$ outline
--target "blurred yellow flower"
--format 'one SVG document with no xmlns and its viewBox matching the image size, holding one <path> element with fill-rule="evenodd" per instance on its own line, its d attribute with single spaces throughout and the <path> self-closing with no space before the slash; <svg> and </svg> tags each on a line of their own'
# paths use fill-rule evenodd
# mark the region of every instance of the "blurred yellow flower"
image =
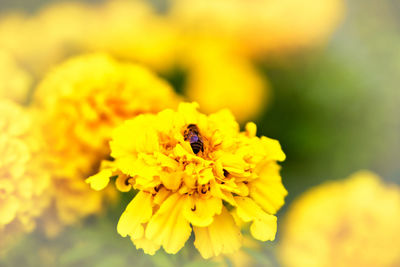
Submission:
<svg viewBox="0 0 400 267">
<path fill-rule="evenodd" d="M 227 39 L 236 44 L 238 51 L 247 55 L 257 55 L 275 50 L 284 51 L 305 46 L 315 45 L 325 41 L 332 33 L 342 18 L 344 11 L 344 0 L 282 0 L 278 1 L 264 0 L 194 0 L 190 1 L 182 0 L 173 0 L 171 10 L 169 15 L 173 21 L 185 30 Z"/>
<path fill-rule="evenodd" d="M 330 36 L 343 14 L 343 0 L 284 0 L 280 1 L 258 0 L 249 1 L 239 0 L 172 0 L 164 14 L 156 12 L 151 4 L 145 1 L 114 0 L 97 5 L 67 2 L 49 5 L 33 16 L 24 14 L 9 14 L 0 19 L 0 49 L 7 51 L 30 71 L 29 75 L 39 80 L 46 71 L 69 56 L 84 52 L 107 52 L 118 58 L 138 62 L 161 72 L 168 72 L 188 58 L 192 62 L 185 62 L 183 67 L 187 70 L 188 77 L 186 91 L 190 99 L 199 103 L 205 113 L 211 113 L 223 108 L 229 108 L 240 122 L 255 119 L 264 109 L 269 98 L 269 89 L 267 83 L 252 65 L 250 59 L 273 50 L 285 50 L 317 44 L 324 41 Z"/>
<path fill-rule="evenodd" d="M 90 10 L 94 15 L 92 21 L 93 27 L 89 29 L 89 35 L 81 41 L 83 49 L 90 51 L 105 51 L 119 58 L 127 59 L 139 62 L 148 66 L 154 69 L 164 71 L 170 69 L 175 64 L 177 50 L 180 42 L 178 29 L 168 22 L 166 17 L 156 13 L 153 9 L 152 5 L 145 1 L 137 1 L 118 0 L 116 1 L 110 1 L 103 5 Z M 86 21 L 85 17 L 81 18 L 82 23 Z"/>
<path fill-rule="evenodd" d="M 242 243 L 240 228 L 234 220 L 233 214 L 241 221 L 251 223 L 250 232 L 257 239 L 263 241 L 274 240 L 278 221 L 274 215 L 284 203 L 284 198 L 287 193 L 282 184 L 277 162 L 286 159 L 278 141 L 265 137 L 257 138 L 255 123 L 247 123 L 245 132 L 239 132 L 239 126 L 230 112 L 225 110 L 207 116 L 197 111 L 198 104 L 181 103 L 177 111 L 167 109 L 155 115 L 146 114 L 127 121 L 115 130 L 110 144 L 112 161 L 104 161 L 101 172 L 86 179 L 93 189 L 100 190 L 106 187 L 111 177 L 117 175 L 116 186 L 121 191 L 138 190 L 137 194 L 127 207 L 118 223 L 117 230 L 121 236 L 129 236 L 138 249 L 142 248 L 145 253 L 153 254 L 162 246 L 167 253 L 177 253 L 184 245 L 193 230 L 195 235 L 194 244 L 204 258 L 208 258 L 237 251 Z"/>
<path fill-rule="evenodd" d="M 10 52 L 14 57 L 31 71 L 35 75 L 39 77 L 49 69 L 69 56 L 85 52 L 105 52 L 110 53 L 119 58 L 128 59 L 146 64 L 157 69 L 162 69 L 172 66 L 176 44 L 176 30 L 161 16 L 157 16 L 150 5 L 144 1 L 112 0 L 100 5 L 92 5 L 76 2 L 55 3 L 47 6 L 34 15 L 18 14 L 8 14 L 0 18 L 0 48 Z"/>
<path fill-rule="evenodd" d="M 31 87 L 32 82 L 32 78 L 27 71 L 23 70 L 17 63 L 15 59 L 8 53 L 0 49 L 0 98 L 6 98 L 11 99 L 18 103 L 25 103 L 27 99 L 28 93 Z"/>
<path fill-rule="evenodd" d="M 0 99 L 0 155 L 1 153 L 0 163 L 0 252 L 10 242 L 15 240 L 18 235 L 32 230 L 35 226 L 35 220 L 42 212 L 48 202 L 47 192 L 49 184 L 49 177 L 40 169 L 41 165 L 38 161 L 38 157 L 39 138 L 36 136 L 31 136 L 35 133 L 30 116 L 24 109 L 10 100 Z"/>
<path fill-rule="evenodd" d="M 107 143 L 110 138 L 112 129 L 124 120 L 143 113 L 154 113 L 169 107 L 174 107 L 178 102 L 178 97 L 170 86 L 148 70 L 138 65 L 118 62 L 104 54 L 89 54 L 70 59 L 50 72 L 38 86 L 34 95 L 33 106 L 39 115 L 38 124 L 47 144 L 44 154 L 46 158 L 47 166 L 52 175 L 52 184 L 53 206 L 49 211 L 49 217 L 45 226 L 47 233 L 51 235 L 57 233 L 62 225 L 75 223 L 79 218 L 101 211 L 103 196 L 91 190 L 84 181 L 84 177 L 90 174 L 109 153 Z"/>
<path fill-rule="evenodd" d="M 400 231 L 399 227 L 400 215 L 400 187 L 393 185 L 389 186 L 382 183 L 379 177 L 372 173 L 365 171 L 361 171 L 342 181 L 327 182 L 310 190 L 293 203 L 288 212 L 282 233 L 279 255 L 284 266 L 400 266 Z"/>
<path fill-rule="evenodd" d="M 188 74 L 185 91 L 190 100 L 198 102 L 202 110 L 206 113 L 212 113 L 224 108 L 228 108 L 232 112 L 239 122 L 245 122 L 258 116 L 265 108 L 267 104 L 269 95 L 269 87 L 267 81 L 257 70 L 249 60 L 234 54 L 230 49 L 229 45 L 220 40 L 210 39 L 197 39 L 192 45 L 188 46 L 187 53 L 181 60 L 188 70 Z"/>
</svg>

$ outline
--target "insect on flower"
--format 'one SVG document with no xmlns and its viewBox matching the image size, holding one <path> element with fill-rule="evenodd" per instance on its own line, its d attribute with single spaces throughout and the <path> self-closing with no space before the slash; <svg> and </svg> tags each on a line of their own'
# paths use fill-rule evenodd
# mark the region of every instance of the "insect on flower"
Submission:
<svg viewBox="0 0 400 267">
<path fill-rule="evenodd" d="M 250 232 L 255 239 L 262 241 L 274 240 L 277 229 L 277 218 L 275 214 L 283 204 L 287 192 L 282 184 L 278 162 L 286 159 L 278 141 L 265 137 L 256 137 L 256 126 L 253 122 L 246 124 L 245 131 L 240 131 L 239 125 L 229 110 L 224 110 L 208 115 L 199 112 L 197 103 L 180 103 L 177 110 L 167 109 L 156 114 L 144 114 L 128 120 L 114 130 L 110 145 L 114 161 L 104 161 L 101 171 L 85 180 L 96 190 L 101 190 L 108 186 L 111 177 L 118 176 L 116 183 L 120 191 L 139 190 L 121 216 L 117 226 L 118 233 L 124 237 L 129 236 L 137 249 L 142 249 L 146 254 L 154 255 L 162 246 L 168 254 L 175 254 L 183 248 L 193 231 L 195 238 L 193 243 L 205 260 L 223 254 L 230 254 L 238 251 L 243 242 L 240 228 L 235 219 L 250 223 Z M 133 177 L 128 186 L 123 184 L 127 176 Z M 137 140 L 147 141 L 142 144 L 132 140 L 132 133 Z M 202 156 L 195 157 L 192 152 Z"/>
<path fill-rule="evenodd" d="M 195 154 L 199 154 L 197 153 L 201 150 L 203 153 L 204 151 L 204 146 L 202 138 L 199 130 L 196 124 L 189 124 L 185 130 L 184 133 L 184 139 L 185 141 L 189 141 L 192 149 Z"/>
</svg>

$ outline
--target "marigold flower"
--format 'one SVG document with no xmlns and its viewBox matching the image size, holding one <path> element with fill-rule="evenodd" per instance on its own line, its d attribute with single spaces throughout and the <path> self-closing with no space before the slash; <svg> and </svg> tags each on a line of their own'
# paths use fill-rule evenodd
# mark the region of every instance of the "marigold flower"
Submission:
<svg viewBox="0 0 400 267">
<path fill-rule="evenodd" d="M 229 45 L 225 45 L 214 39 L 212 40 L 202 40 L 191 46 L 187 51 L 188 55 L 184 57 L 187 61 L 183 63 L 188 67 L 188 76 L 185 91 L 190 100 L 198 102 L 202 110 L 208 114 L 224 108 L 228 108 L 239 122 L 245 122 L 258 116 L 265 108 L 267 104 L 269 95 L 269 87 L 267 82 L 252 64 L 249 60 L 234 54 L 229 49 Z"/>
<path fill-rule="evenodd" d="M 115 0 L 96 5 L 79 2 L 68 2 L 54 3 L 46 6 L 33 15 L 20 13 L 12 13 L 0 17 L 0 48 L 10 52 L 20 62 L 31 70 L 37 77 L 41 77 L 50 68 L 64 60 L 69 56 L 86 52 L 107 52 L 119 58 L 133 60 L 151 66 L 157 69 L 165 69 L 172 66 L 177 44 L 176 31 L 162 16 L 158 16 L 149 3 L 144 1 Z M 37 38 L 38 34 L 42 38 Z"/>
<path fill-rule="evenodd" d="M 225 110 L 207 116 L 197 111 L 198 104 L 181 103 L 177 111 L 167 109 L 156 114 L 144 114 L 127 121 L 114 131 L 110 144 L 112 161 L 105 161 L 99 173 L 86 179 L 93 189 L 100 190 L 106 187 L 111 177 L 117 175 L 116 184 L 120 191 L 138 190 L 137 194 L 127 207 L 120 219 L 117 228 L 118 233 L 124 237 L 129 236 L 138 249 L 142 248 L 145 253 L 153 254 L 162 246 L 167 253 L 177 253 L 184 245 L 193 230 L 195 237 L 194 245 L 205 259 L 224 253 L 232 253 L 240 248 L 242 241 L 240 229 L 234 219 L 233 214 L 240 220 L 251 223 L 250 232 L 258 240 L 267 241 L 275 238 L 277 220 L 274 215 L 284 203 L 284 198 L 287 193 L 281 182 L 277 161 L 286 159 L 278 141 L 265 137 L 257 138 L 255 123 L 247 123 L 245 132 L 239 132 L 239 126 L 230 112 Z"/>
<path fill-rule="evenodd" d="M 279 251 L 279 255 L 284 266 L 400 266 L 400 232 L 399 227 L 400 205 L 400 187 L 396 185 L 384 185 L 378 176 L 366 171 L 359 171 L 346 180 L 340 181 L 327 182 L 308 191 L 293 203 L 288 212 L 282 232 L 282 238 Z"/>
<path fill-rule="evenodd" d="M 305 46 L 311 46 L 323 42 L 330 36 L 341 20 L 344 12 L 344 0 L 282 0 L 278 1 L 262 0 L 247 1 L 243 0 L 194 0 L 190 1 L 180 0 L 173 0 L 170 15 L 174 21 L 184 29 L 208 35 L 219 36 L 237 44 L 239 51 L 247 55 L 256 55 L 272 51 L 285 51 Z"/>
<path fill-rule="evenodd" d="M 40 83 L 34 95 L 33 106 L 41 116 L 38 120 L 38 124 L 48 145 L 43 152 L 52 175 L 53 208 L 48 212 L 57 218 L 47 219 L 46 229 L 49 234 L 53 234 L 59 231 L 56 226 L 75 223 L 79 218 L 92 214 L 98 213 L 101 209 L 103 196 L 93 191 L 83 181 L 109 152 L 106 144 L 110 138 L 112 129 L 124 120 L 142 113 L 154 113 L 168 107 L 174 107 L 178 101 L 178 97 L 167 83 L 157 77 L 148 70 L 138 65 L 118 62 L 103 54 L 90 54 L 71 59 L 57 67 Z"/>
<path fill-rule="evenodd" d="M 173 67 L 176 59 L 177 48 L 180 42 L 179 35 L 177 27 L 169 22 L 165 16 L 162 16 L 155 11 L 153 6 L 146 1 L 138 1 L 114 0 L 96 8 L 88 9 L 93 15 L 92 22 L 95 26 L 89 29 L 89 36 L 80 41 L 82 48 L 89 51 L 105 51 L 117 57 L 136 61 L 158 70 L 166 71 Z M 86 17 L 81 17 L 82 23 L 86 21 Z"/>
<path fill-rule="evenodd" d="M 47 191 L 49 184 L 49 177 L 40 169 L 40 165 L 37 159 L 38 152 L 39 138 L 32 136 L 35 132 L 33 129 L 32 121 L 28 113 L 21 107 L 9 100 L 0 99 L 0 165 L 0 246 L 2 251 L 4 246 L 15 239 L 17 235 L 31 231 L 35 226 L 35 220 L 41 213 L 48 202 Z"/>
</svg>

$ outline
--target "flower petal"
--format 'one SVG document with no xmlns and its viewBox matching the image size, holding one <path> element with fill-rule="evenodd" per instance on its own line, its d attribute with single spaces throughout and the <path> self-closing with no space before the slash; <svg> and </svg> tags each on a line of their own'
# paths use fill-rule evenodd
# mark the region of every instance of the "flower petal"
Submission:
<svg viewBox="0 0 400 267">
<path fill-rule="evenodd" d="M 132 188 L 132 184 L 129 182 L 133 180 L 133 178 L 123 174 L 119 174 L 115 184 L 117 189 L 122 192 L 127 192 L 131 190 Z"/>
<path fill-rule="evenodd" d="M 268 160 L 272 160 L 283 161 L 286 159 L 286 156 L 282 150 L 280 143 L 276 140 L 263 136 L 261 138 L 262 146 L 259 147 L 265 150 L 268 151 L 267 158 Z"/>
<path fill-rule="evenodd" d="M 210 226 L 206 227 L 198 227 L 194 226 L 193 228 L 195 235 L 195 240 L 194 245 L 199 251 L 203 258 L 207 259 L 212 257 L 217 256 L 222 253 L 232 253 L 238 250 L 242 243 L 242 236 L 239 229 L 236 225 L 232 217 L 224 206 L 220 215 L 214 217 L 214 221 Z"/>
<path fill-rule="evenodd" d="M 249 184 L 250 190 L 250 194 L 251 198 L 267 212 L 271 214 L 275 214 L 284 204 L 284 199 L 287 194 L 286 190 L 282 184 L 280 173 L 279 175 L 280 166 L 274 162 L 271 162 L 264 166 L 260 171 L 259 178 L 253 181 Z"/>
<path fill-rule="evenodd" d="M 105 188 L 108 184 L 110 180 L 110 176 L 111 178 L 113 176 L 113 172 L 112 169 L 105 169 L 103 170 L 102 170 L 98 173 L 86 179 L 85 181 L 90 184 L 91 188 L 97 191 L 99 191 Z"/>
<path fill-rule="evenodd" d="M 247 124 L 246 122 L 245 129 L 246 131 L 245 132 L 248 137 L 254 137 L 256 136 L 257 128 L 256 124 L 252 122 L 248 122 Z"/>
<path fill-rule="evenodd" d="M 182 209 L 184 202 L 182 196 L 176 193 L 167 198 L 160 208 L 150 220 L 146 229 L 146 238 L 152 240 L 157 244 L 162 245 L 167 253 L 174 254 L 178 252 L 184 245 L 191 233 L 191 228 L 189 223 L 182 213 Z"/>
<path fill-rule="evenodd" d="M 169 173 L 163 172 L 165 173 L 161 173 L 160 178 L 162 183 L 167 189 L 175 191 L 178 189 L 181 184 L 181 182 L 182 178 L 176 173 Z"/>
<path fill-rule="evenodd" d="M 156 117 L 151 114 L 142 114 L 134 118 L 136 120 L 129 120 L 125 121 L 122 125 L 114 130 L 113 135 L 112 141 L 110 143 L 110 147 L 112 152 L 111 155 L 114 158 L 118 158 L 126 156 L 131 156 L 137 153 L 137 152 L 152 153 L 159 150 L 159 146 L 157 133 L 153 126 L 156 121 Z M 134 132 L 139 132 L 143 134 L 135 135 L 135 138 L 132 138 L 132 133 L 136 133 Z"/>
<path fill-rule="evenodd" d="M 210 225 L 213 221 L 215 215 L 221 213 L 222 203 L 221 199 L 213 197 L 206 199 L 200 198 L 202 197 L 195 198 L 191 196 L 185 196 L 184 200 L 185 202 L 184 206 L 183 213 L 185 217 L 191 224 L 196 226 L 203 227 Z"/>
<path fill-rule="evenodd" d="M 209 168 L 205 168 L 200 171 L 198 177 L 198 184 L 203 185 L 207 184 L 207 183 L 213 179 L 214 179 L 214 174 L 211 167 Z"/>
<path fill-rule="evenodd" d="M 154 255 L 156 251 L 160 248 L 160 245 L 156 244 L 151 240 L 147 239 L 143 236 L 142 238 L 137 239 L 131 238 L 132 241 L 135 245 L 137 249 L 143 249 L 143 250 L 146 254 L 153 255 Z"/>
<path fill-rule="evenodd" d="M 261 241 L 267 241 L 269 240 L 274 241 L 277 229 L 277 220 L 276 216 L 265 213 L 252 199 L 245 197 L 235 197 L 237 205 L 236 211 L 238 216 L 245 222 L 254 221 L 250 227 L 250 231 L 253 237 Z"/>
<path fill-rule="evenodd" d="M 144 233 L 144 229 L 142 224 L 148 222 L 152 214 L 152 196 L 151 194 L 140 191 L 128 205 L 124 212 L 121 216 L 118 223 L 117 228 L 118 233 L 125 238 L 128 234 L 134 239 L 138 239 L 142 237 Z"/>
</svg>

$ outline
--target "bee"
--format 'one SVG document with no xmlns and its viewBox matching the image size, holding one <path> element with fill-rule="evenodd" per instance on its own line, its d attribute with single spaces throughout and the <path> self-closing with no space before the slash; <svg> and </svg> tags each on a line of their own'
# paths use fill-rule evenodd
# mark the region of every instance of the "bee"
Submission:
<svg viewBox="0 0 400 267">
<path fill-rule="evenodd" d="M 200 133 L 198 128 L 197 125 L 193 124 L 189 124 L 185 130 L 183 135 L 185 141 L 189 141 L 193 152 L 195 153 L 193 154 L 198 154 L 200 150 L 201 151 L 204 152 L 204 147 L 203 140 Z"/>
</svg>

